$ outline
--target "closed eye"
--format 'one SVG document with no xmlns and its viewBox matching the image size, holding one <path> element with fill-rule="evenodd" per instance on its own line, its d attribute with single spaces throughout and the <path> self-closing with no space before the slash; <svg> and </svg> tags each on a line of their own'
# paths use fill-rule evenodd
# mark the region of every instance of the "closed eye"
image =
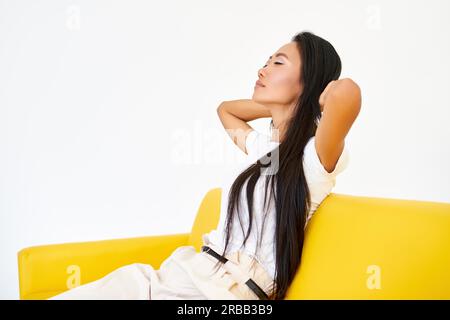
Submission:
<svg viewBox="0 0 450 320">
<path fill-rule="evenodd" d="M 278 62 L 274 62 L 274 64 L 278 64 L 282 65 L 283 63 Z M 266 65 L 262 66 L 264 67 L 268 66 Z"/>
</svg>

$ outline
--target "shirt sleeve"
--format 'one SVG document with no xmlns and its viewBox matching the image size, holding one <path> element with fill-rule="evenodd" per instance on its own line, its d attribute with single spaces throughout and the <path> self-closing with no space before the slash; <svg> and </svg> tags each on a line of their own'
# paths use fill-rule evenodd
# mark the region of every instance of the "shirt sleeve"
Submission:
<svg viewBox="0 0 450 320">
<path fill-rule="evenodd" d="M 254 146 L 257 138 L 258 132 L 255 130 L 253 130 L 247 134 L 245 146 L 246 146 L 247 155 L 249 155 L 254 152 Z"/>
<path fill-rule="evenodd" d="M 332 172 L 328 172 L 323 166 L 318 156 L 315 146 L 315 135 L 309 141 L 305 147 L 304 154 L 304 163 L 317 173 L 328 178 L 333 178 L 342 172 L 347 168 L 349 161 L 349 152 L 346 144 L 344 148 L 338 160 L 334 170 Z"/>
</svg>

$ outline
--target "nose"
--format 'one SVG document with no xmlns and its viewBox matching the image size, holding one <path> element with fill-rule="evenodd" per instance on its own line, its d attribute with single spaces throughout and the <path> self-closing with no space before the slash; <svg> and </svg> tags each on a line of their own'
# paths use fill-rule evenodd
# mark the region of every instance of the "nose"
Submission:
<svg viewBox="0 0 450 320">
<path fill-rule="evenodd" d="M 261 78 L 265 75 L 263 73 L 264 69 L 264 66 L 262 69 L 261 67 L 258 71 L 258 77 Z"/>
</svg>

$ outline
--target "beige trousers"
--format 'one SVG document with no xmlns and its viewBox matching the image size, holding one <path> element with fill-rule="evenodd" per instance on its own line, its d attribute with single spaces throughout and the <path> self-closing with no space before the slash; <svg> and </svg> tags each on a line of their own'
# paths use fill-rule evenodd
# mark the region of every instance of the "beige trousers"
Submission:
<svg viewBox="0 0 450 320">
<path fill-rule="evenodd" d="M 214 267 L 217 259 L 205 252 L 197 252 L 193 246 L 182 246 L 176 249 L 161 265 L 157 271 L 149 264 L 136 263 L 124 266 L 113 271 L 102 278 L 67 291 L 55 296 L 49 299 L 94 299 L 101 300 L 105 299 L 162 300 L 172 299 L 177 300 L 259 300 L 258 296 L 244 283 L 251 277 L 268 295 L 272 289 L 273 281 L 259 263 L 241 251 L 226 255 L 229 261 L 220 267 L 216 273 Z M 207 238 L 203 237 L 204 243 L 220 254 L 222 253 L 221 249 L 216 247 L 209 243 L 205 243 Z"/>
</svg>

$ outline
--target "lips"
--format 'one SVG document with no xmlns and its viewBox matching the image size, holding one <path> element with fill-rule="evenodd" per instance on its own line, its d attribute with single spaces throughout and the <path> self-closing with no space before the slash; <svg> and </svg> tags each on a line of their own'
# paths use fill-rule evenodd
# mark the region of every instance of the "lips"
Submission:
<svg viewBox="0 0 450 320">
<path fill-rule="evenodd" d="M 259 80 L 257 80 L 255 84 L 255 86 L 259 86 L 264 87 L 266 86 Z"/>
</svg>

